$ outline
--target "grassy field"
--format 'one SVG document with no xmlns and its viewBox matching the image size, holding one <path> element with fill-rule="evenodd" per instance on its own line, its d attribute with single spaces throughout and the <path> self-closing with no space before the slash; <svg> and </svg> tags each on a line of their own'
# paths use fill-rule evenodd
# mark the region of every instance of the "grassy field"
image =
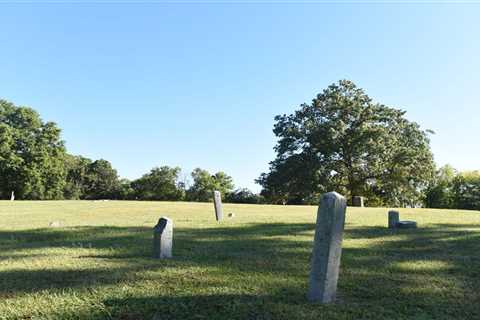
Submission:
<svg viewBox="0 0 480 320">
<path fill-rule="evenodd" d="M 480 212 L 412 209 L 400 209 L 401 219 L 418 221 L 419 230 L 387 230 L 387 208 L 348 208 L 337 304 L 330 305 L 310 304 L 306 300 L 310 255 L 312 247 L 316 207 L 294 206 L 224 205 L 225 213 L 234 212 L 235 218 L 215 223 L 213 204 L 154 202 L 89 202 L 85 201 L 33 202 L 0 202 L 0 319 L 480 319 Z M 170 260 L 151 260 L 152 229 L 161 215 L 174 219 L 174 258 Z M 62 222 L 59 228 L 48 227 L 52 221 Z"/>
</svg>

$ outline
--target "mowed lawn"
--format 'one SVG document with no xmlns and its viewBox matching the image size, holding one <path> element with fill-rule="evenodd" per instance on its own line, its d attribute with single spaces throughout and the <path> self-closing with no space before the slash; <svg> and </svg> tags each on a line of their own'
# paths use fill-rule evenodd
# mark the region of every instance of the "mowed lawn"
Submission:
<svg viewBox="0 0 480 320">
<path fill-rule="evenodd" d="M 4 201 L 0 203 L 0 319 L 480 319 L 480 212 L 414 209 L 400 209 L 401 220 L 417 220 L 420 229 L 394 231 L 387 229 L 387 208 L 348 208 L 338 289 L 338 303 L 329 305 L 311 304 L 305 301 L 317 207 L 308 206 L 224 205 L 225 215 L 231 211 L 236 215 L 218 224 L 214 218 L 213 204 L 203 203 L 92 201 L 11 202 Z M 161 216 L 168 216 L 174 220 L 174 258 L 170 260 L 155 260 L 151 258 L 152 242 L 152 228 Z M 49 222 L 61 222 L 62 227 L 50 228 Z"/>
</svg>

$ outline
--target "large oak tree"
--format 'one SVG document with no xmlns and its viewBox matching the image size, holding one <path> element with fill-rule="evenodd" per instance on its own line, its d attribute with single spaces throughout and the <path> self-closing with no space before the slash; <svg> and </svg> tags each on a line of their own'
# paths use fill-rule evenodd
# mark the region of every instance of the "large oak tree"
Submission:
<svg viewBox="0 0 480 320">
<path fill-rule="evenodd" d="M 272 202 L 303 203 L 316 201 L 320 193 L 335 190 L 350 197 L 357 195 L 368 197 L 373 204 L 403 205 L 418 203 L 428 182 L 433 176 L 435 167 L 429 144 L 428 131 L 422 130 L 419 125 L 406 119 L 404 111 L 392 108 L 375 102 L 351 81 L 343 80 L 328 87 L 309 104 L 302 104 L 298 110 L 289 115 L 280 115 L 275 117 L 274 133 L 279 139 L 275 149 L 277 155 L 275 160 L 270 163 L 270 172 L 262 174 L 257 181 L 263 188 L 262 194 Z"/>
</svg>

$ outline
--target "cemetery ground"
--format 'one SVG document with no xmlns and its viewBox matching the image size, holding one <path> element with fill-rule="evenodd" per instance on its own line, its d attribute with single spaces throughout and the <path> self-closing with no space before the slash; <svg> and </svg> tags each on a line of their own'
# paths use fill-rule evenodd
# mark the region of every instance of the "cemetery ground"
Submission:
<svg viewBox="0 0 480 320">
<path fill-rule="evenodd" d="M 416 220 L 419 229 L 387 230 L 387 208 L 347 208 L 337 303 L 325 305 L 309 303 L 306 298 L 317 207 L 310 206 L 285 206 L 224 204 L 224 221 L 216 222 L 212 203 L 89 201 L 15 202 L 3 201 L 0 205 L 0 319 L 480 319 L 480 212 L 470 211 L 416 209 L 399 209 L 402 220 Z M 162 215 L 170 217 L 174 224 L 173 259 L 152 260 L 152 229 Z M 235 213 L 234 218 L 226 218 L 229 212 Z"/>
</svg>

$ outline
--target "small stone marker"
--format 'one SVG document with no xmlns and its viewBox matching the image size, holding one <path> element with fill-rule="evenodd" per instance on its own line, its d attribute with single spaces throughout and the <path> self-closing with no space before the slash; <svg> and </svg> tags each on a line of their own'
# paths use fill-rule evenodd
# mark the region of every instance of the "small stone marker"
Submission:
<svg viewBox="0 0 480 320">
<path fill-rule="evenodd" d="M 354 196 L 352 199 L 352 205 L 355 207 L 364 207 L 364 197 L 358 196 Z"/>
<path fill-rule="evenodd" d="M 414 221 L 400 221 L 396 224 L 396 228 L 403 229 L 413 229 L 417 228 L 417 223 Z"/>
<path fill-rule="evenodd" d="M 13 190 L 11 193 L 11 199 L 9 200 L 14 201 L 15 199 L 15 195 Z"/>
<path fill-rule="evenodd" d="M 314 238 L 314 246 L 312 254 L 311 269 L 309 281 L 309 286 L 308 299 L 313 302 L 330 303 L 335 301 L 341 256 L 343 232 L 345 220 L 346 204 L 346 198 L 335 192 L 323 194 L 317 214 L 315 237 Z"/>
<path fill-rule="evenodd" d="M 161 259 L 168 258 L 172 258 L 172 251 L 173 229 L 173 223 L 171 219 L 166 217 L 159 218 L 158 224 L 154 227 L 153 248 L 154 252 L 153 254 L 154 258 Z"/>
<path fill-rule="evenodd" d="M 395 228 L 402 229 L 412 229 L 417 228 L 417 223 L 414 221 L 400 221 L 399 214 L 399 212 L 394 210 L 390 210 L 388 213 L 388 228 L 391 229 L 397 229 Z"/>
<path fill-rule="evenodd" d="M 228 217 L 231 218 L 235 217 L 235 214 L 234 213 L 230 213 L 229 212 Z"/>
<path fill-rule="evenodd" d="M 62 225 L 62 222 L 58 221 L 53 221 L 49 223 L 49 227 L 55 228 L 62 227 L 63 223 Z"/>
<path fill-rule="evenodd" d="M 214 206 L 215 210 L 216 220 L 219 221 L 223 219 L 223 215 L 221 197 L 221 193 L 218 191 L 214 191 Z"/>
<path fill-rule="evenodd" d="M 399 221 L 399 212 L 394 210 L 390 210 L 388 213 L 388 228 L 392 229 L 396 228 L 397 225 Z"/>
</svg>

